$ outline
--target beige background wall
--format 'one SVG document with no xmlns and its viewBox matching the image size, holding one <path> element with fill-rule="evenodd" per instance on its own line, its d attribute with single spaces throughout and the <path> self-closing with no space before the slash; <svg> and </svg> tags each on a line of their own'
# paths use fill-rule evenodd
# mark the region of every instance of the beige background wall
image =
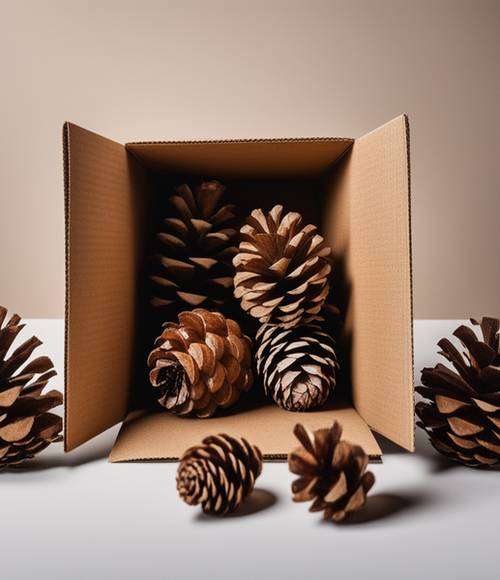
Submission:
<svg viewBox="0 0 500 580">
<path fill-rule="evenodd" d="M 49 1 L 15 2 L 0 0 L 0 114 L 0 302 L 28 317 L 62 317 L 64 280 L 62 171 L 60 137 L 62 121 L 68 119 L 117 140 L 254 137 L 259 136 L 357 136 L 406 111 L 412 124 L 415 315 L 420 318 L 462 318 L 472 313 L 500 314 L 500 225 L 500 1 L 466 1 L 255 1 Z"/>
</svg>

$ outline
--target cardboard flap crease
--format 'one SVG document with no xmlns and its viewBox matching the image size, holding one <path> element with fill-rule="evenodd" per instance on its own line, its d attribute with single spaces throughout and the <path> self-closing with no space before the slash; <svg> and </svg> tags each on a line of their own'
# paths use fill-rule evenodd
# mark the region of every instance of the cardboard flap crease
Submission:
<svg viewBox="0 0 500 580">
<path fill-rule="evenodd" d="M 174 459 L 208 433 L 226 431 L 246 436 L 259 446 L 267 458 L 283 458 L 293 445 L 292 427 L 300 420 L 312 428 L 328 425 L 335 417 L 343 423 L 345 437 L 362 445 L 372 458 L 381 453 L 369 427 L 411 451 L 414 444 L 413 422 L 412 313 L 408 118 L 401 116 L 359 139 L 329 138 L 133 143 L 124 146 L 66 122 L 63 129 L 66 213 L 66 251 L 65 448 L 69 451 L 125 418 L 110 460 Z M 138 283 L 143 273 L 144 245 L 148 227 L 152 176 L 213 177 L 229 182 L 243 211 L 250 211 L 258 202 L 269 207 L 280 202 L 318 224 L 334 249 L 335 262 L 348 294 L 345 302 L 346 334 L 351 346 L 351 402 L 339 401 L 332 408 L 305 414 L 288 413 L 270 404 L 231 415 L 204 420 L 179 418 L 165 413 L 139 413 L 131 408 L 131 392 L 145 386 L 137 384 L 139 317 Z"/>
</svg>

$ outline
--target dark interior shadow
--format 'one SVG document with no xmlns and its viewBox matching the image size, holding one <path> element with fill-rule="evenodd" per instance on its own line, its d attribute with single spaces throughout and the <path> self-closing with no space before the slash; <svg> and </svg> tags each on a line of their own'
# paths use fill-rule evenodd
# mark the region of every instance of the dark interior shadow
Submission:
<svg viewBox="0 0 500 580">
<path fill-rule="evenodd" d="M 423 506 L 430 503 L 431 498 L 424 493 L 420 492 L 384 493 L 379 493 L 368 496 L 367 501 L 364 507 L 346 517 L 344 521 L 340 522 L 340 525 L 345 526 L 364 524 L 381 521 Z"/>
<path fill-rule="evenodd" d="M 372 432 L 374 436 L 382 451 L 383 455 L 401 454 L 405 454 L 408 452 L 398 445 L 394 443 L 385 437 L 375 432 Z"/>
<path fill-rule="evenodd" d="M 214 522 L 248 516 L 261 512 L 274 506 L 278 501 L 277 496 L 271 491 L 261 488 L 255 488 L 252 493 L 235 511 L 224 516 L 219 516 L 206 514 L 202 511 L 197 513 L 196 518 L 198 521 L 205 522 Z"/>
</svg>

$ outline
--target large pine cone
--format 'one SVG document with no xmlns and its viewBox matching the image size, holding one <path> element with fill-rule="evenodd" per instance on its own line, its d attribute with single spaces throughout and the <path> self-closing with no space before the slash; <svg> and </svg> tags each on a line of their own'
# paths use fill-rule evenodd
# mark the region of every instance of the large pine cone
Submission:
<svg viewBox="0 0 500 580">
<path fill-rule="evenodd" d="M 365 471 L 368 463 L 368 457 L 360 446 L 341 441 L 342 428 L 338 422 L 334 422 L 331 429 L 319 429 L 313 433 L 298 423 L 293 432 L 302 445 L 288 455 L 289 470 L 300 477 L 292 483 L 293 500 L 297 502 L 314 501 L 308 510 L 312 512 L 323 511 L 325 520 L 341 521 L 349 514 L 364 506 L 367 494 L 375 482 L 374 473 Z"/>
<path fill-rule="evenodd" d="M 500 463 L 500 364 L 499 341 L 499 319 L 484 317 L 481 321 L 471 320 L 474 325 L 480 325 L 482 340 L 468 326 L 460 326 L 453 333 L 460 341 L 465 349 L 465 358 L 447 338 L 439 340 L 440 354 L 451 363 L 455 371 L 439 363 L 433 368 L 424 368 L 421 376 L 423 385 L 416 389 L 427 401 L 416 404 L 416 412 L 420 420 L 417 425 L 426 430 L 435 449 L 451 459 L 469 466 L 490 466 Z"/>
<path fill-rule="evenodd" d="M 237 272 L 234 279 L 234 295 L 241 300 L 242 308 L 262 323 L 278 324 L 288 328 L 302 322 L 306 322 L 319 313 L 329 290 L 328 279 L 331 269 L 328 257 L 331 251 L 314 225 L 303 226 L 300 214 L 291 212 L 282 217 L 283 207 L 277 204 L 266 216 L 261 209 L 254 210 L 241 230 L 241 241 L 238 254 L 234 258 L 233 262 Z"/>
<path fill-rule="evenodd" d="M 174 215 L 163 220 L 166 230 L 157 234 L 163 248 L 158 258 L 158 268 L 156 274 L 151 277 L 154 283 L 154 297 L 151 302 L 155 306 L 171 306 L 176 310 L 200 306 L 219 309 L 232 299 L 234 269 L 231 261 L 237 250 L 234 244 L 238 232 L 229 226 L 234 218 L 234 205 L 221 205 L 220 200 L 226 189 L 217 181 L 203 182 L 194 192 L 186 185 L 181 185 L 169 199 L 174 211 Z"/>
<path fill-rule="evenodd" d="M 0 469 L 17 466 L 46 448 L 51 442 L 61 441 L 62 418 L 48 411 L 62 403 L 62 394 L 56 390 L 41 394 L 50 379 L 56 374 L 51 360 L 44 355 L 29 361 L 34 350 L 43 343 L 34 336 L 18 347 L 8 356 L 9 351 L 15 339 L 24 326 L 18 315 L 13 315 L 7 323 L 3 325 L 8 311 L 4 307 L 0 307 Z"/>
<path fill-rule="evenodd" d="M 201 309 L 196 309 L 190 312 L 186 311 L 179 314 L 179 323 L 167 322 L 163 331 L 156 341 L 156 347 L 149 356 L 150 380 L 157 391 L 159 403 L 167 409 L 179 415 L 194 414 L 199 417 L 211 417 L 219 406 L 225 408 L 229 407 L 237 401 L 241 392 L 247 391 L 252 386 L 253 378 L 251 368 L 251 340 L 242 333 L 238 324 L 233 320 L 225 318 L 222 314 Z"/>
<path fill-rule="evenodd" d="M 253 489 L 255 481 L 262 471 L 262 454 L 258 448 L 249 444 L 244 438 L 237 439 L 225 434 L 206 437 L 201 445 L 195 446 L 187 450 L 181 459 L 177 474 L 177 487 L 180 497 L 190 505 L 201 504 L 203 511 L 210 514 L 223 515 L 235 510 L 250 493 Z"/>
<path fill-rule="evenodd" d="M 290 411 L 304 411 L 322 406 L 332 394 L 335 388 L 338 365 L 333 338 L 322 330 L 322 318 L 316 317 L 314 321 L 307 324 L 301 324 L 289 329 L 273 325 L 262 325 L 256 335 L 257 348 L 256 357 L 258 374 L 266 394 L 270 397 L 281 407 Z"/>
</svg>

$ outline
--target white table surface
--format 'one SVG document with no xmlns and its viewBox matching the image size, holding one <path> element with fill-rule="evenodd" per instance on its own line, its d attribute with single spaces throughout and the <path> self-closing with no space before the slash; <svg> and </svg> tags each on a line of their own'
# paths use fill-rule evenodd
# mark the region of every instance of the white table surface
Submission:
<svg viewBox="0 0 500 580">
<path fill-rule="evenodd" d="M 179 501 L 175 488 L 176 463 L 108 464 L 107 457 L 117 432 L 117 426 L 66 456 L 61 445 L 54 445 L 34 460 L 30 470 L 0 473 L 0 578 L 5 579 L 140 579 L 144 578 L 291 579 L 348 578 L 441 579 L 500 578 L 498 523 L 500 519 L 500 480 L 498 471 L 485 472 L 446 463 L 432 451 L 423 434 L 417 431 L 417 453 L 409 454 L 383 441 L 384 463 L 370 466 L 378 478 L 365 511 L 357 522 L 339 526 L 322 523 L 320 514 L 308 514 L 306 504 L 293 504 L 289 496 L 292 477 L 284 463 L 266 463 L 253 497 L 239 514 L 223 519 L 210 518 Z M 415 369 L 436 363 L 436 341 L 456 327 L 459 321 L 416 321 L 415 326 Z M 63 323 L 58 320 L 32 320 L 23 335 L 37 334 L 45 343 L 42 350 L 51 355 L 60 373 L 58 382 L 61 388 L 63 360 Z"/>
</svg>

